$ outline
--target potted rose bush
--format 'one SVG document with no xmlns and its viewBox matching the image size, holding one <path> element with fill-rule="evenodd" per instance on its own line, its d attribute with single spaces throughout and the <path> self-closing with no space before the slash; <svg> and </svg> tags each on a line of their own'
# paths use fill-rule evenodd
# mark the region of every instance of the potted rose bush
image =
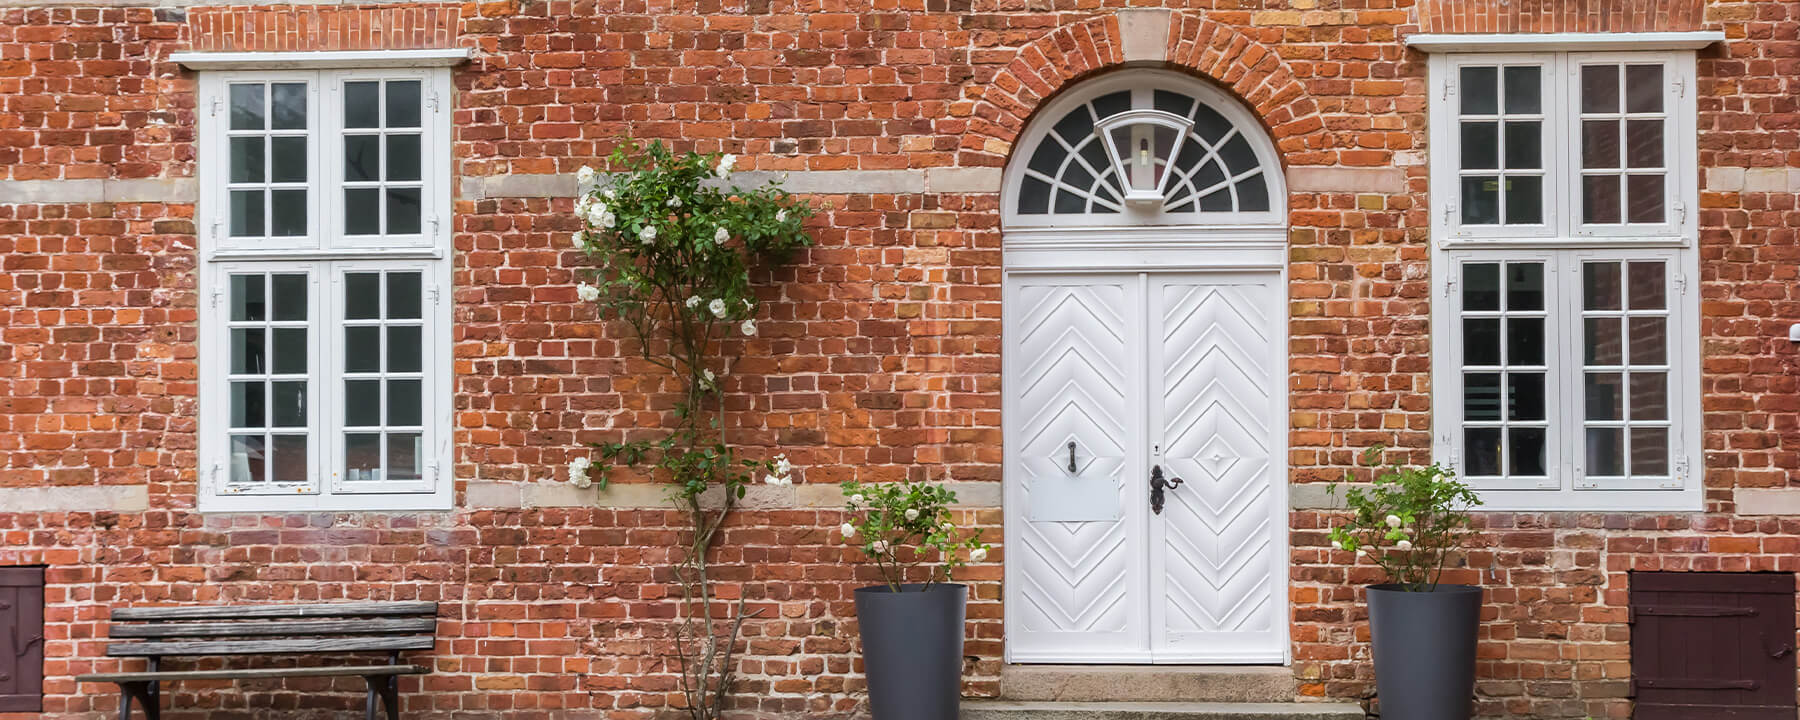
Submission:
<svg viewBox="0 0 1800 720">
<path fill-rule="evenodd" d="M 1388 581 L 1367 588 L 1378 695 L 1382 720 L 1466 720 L 1470 717 L 1482 591 L 1481 587 L 1440 583 L 1443 570 L 1472 532 L 1470 510 L 1481 501 L 1450 469 L 1435 464 L 1425 467 L 1379 466 L 1384 447 L 1376 446 L 1364 451 L 1363 464 L 1376 468 L 1373 485 L 1349 488 L 1344 497 L 1352 517 L 1329 532 L 1333 548 L 1354 552 L 1358 562 L 1366 560 L 1379 566 Z"/>
<path fill-rule="evenodd" d="M 937 485 L 889 483 L 871 484 L 843 483 L 848 519 L 840 529 L 845 541 L 854 545 L 879 568 L 884 584 L 856 589 L 855 594 L 872 714 L 876 720 L 957 720 L 959 708 L 967 586 L 951 582 L 955 570 L 967 563 L 984 561 L 989 550 L 976 532 L 961 532 L 951 519 L 949 508 L 957 499 L 954 492 Z"/>
</svg>

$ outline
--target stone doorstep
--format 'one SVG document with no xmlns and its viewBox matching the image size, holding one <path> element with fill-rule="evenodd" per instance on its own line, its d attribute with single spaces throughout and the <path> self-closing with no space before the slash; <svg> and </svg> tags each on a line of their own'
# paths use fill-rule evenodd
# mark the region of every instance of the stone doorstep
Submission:
<svg viewBox="0 0 1800 720">
<path fill-rule="evenodd" d="M 1021 665 L 1009 664 L 1002 667 L 1000 679 L 1000 698 L 1016 701 L 1119 702 L 1287 703 L 1295 700 L 1295 683 L 1291 668 L 1270 666 L 1189 666 Z"/>
<path fill-rule="evenodd" d="M 1350 703 L 1232 703 L 1182 702 L 1052 702 L 990 700 L 962 702 L 960 720 L 1365 720 L 1366 716 L 1360 705 Z"/>
</svg>

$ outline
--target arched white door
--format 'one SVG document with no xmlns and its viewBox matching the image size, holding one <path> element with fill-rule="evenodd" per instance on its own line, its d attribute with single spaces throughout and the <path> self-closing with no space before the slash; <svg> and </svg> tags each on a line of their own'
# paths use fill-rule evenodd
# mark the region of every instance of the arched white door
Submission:
<svg viewBox="0 0 1800 720">
<path fill-rule="evenodd" d="M 1285 191 L 1274 147 L 1261 127 L 1235 100 L 1202 81 L 1166 71 L 1126 71 L 1091 81 L 1055 99 L 1031 125 L 1006 171 L 1004 304 L 1006 608 L 1007 656 L 1011 662 L 1101 663 L 1281 663 L 1287 660 Z M 1111 126 L 1141 114 L 1162 124 L 1120 129 Z"/>
</svg>

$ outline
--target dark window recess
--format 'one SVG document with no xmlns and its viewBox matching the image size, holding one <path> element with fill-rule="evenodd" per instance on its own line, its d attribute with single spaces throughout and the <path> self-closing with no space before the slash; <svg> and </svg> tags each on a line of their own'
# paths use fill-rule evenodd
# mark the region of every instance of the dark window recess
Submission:
<svg viewBox="0 0 1800 720">
<path fill-rule="evenodd" d="M 42 703 L 44 608 L 44 569 L 40 567 L 0 567 L 0 637 L 11 641 L 0 645 L 0 712 L 40 712 Z"/>
<path fill-rule="evenodd" d="M 1796 587 L 1793 573 L 1633 572 L 1630 579 L 1631 648 L 1636 720 L 1793 720 L 1796 716 Z"/>
</svg>

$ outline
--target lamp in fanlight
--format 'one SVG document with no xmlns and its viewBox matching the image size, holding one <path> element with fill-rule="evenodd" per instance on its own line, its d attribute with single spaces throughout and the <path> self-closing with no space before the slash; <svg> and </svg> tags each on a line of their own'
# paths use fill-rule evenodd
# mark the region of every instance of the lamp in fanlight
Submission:
<svg viewBox="0 0 1800 720">
<path fill-rule="evenodd" d="M 1167 170 L 1182 140 L 1191 129 L 1192 121 L 1185 117 L 1160 110 L 1140 109 L 1114 114 L 1096 123 L 1095 128 L 1103 142 L 1125 192 L 1125 203 L 1141 209 L 1160 206 L 1165 196 L 1165 188 L 1170 174 Z"/>
</svg>

